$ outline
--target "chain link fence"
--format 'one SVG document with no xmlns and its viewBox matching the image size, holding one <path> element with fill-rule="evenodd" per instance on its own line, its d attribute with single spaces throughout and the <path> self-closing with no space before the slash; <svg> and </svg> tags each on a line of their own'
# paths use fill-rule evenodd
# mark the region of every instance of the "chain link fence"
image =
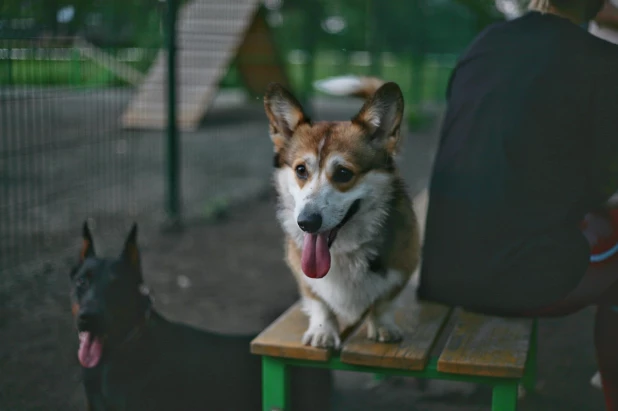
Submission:
<svg viewBox="0 0 618 411">
<path fill-rule="evenodd" d="M 341 74 L 372 74 L 400 83 L 410 106 L 421 112 L 426 106 L 439 107 L 443 102 L 446 82 L 458 55 L 481 28 L 502 16 L 495 10 L 469 1 L 423 0 L 331 0 L 245 0 L 223 3 L 213 0 L 172 1 L 144 0 L 105 1 L 95 0 L 32 2 L 6 0 L 0 7 L 0 272 L 22 270 L 33 265 L 50 264 L 73 252 L 81 221 L 88 219 L 102 232 L 122 232 L 134 219 L 152 226 L 168 221 L 188 223 L 211 218 L 229 206 L 259 195 L 269 188 L 271 151 L 260 95 L 269 80 L 284 81 L 310 107 L 326 97 L 315 94 L 313 81 Z M 176 86 L 169 92 L 170 67 L 175 67 Z M 170 127 L 167 118 L 176 117 L 178 127 Z M 410 121 L 419 119 L 413 110 Z"/>
<path fill-rule="evenodd" d="M 171 318 L 209 329 L 224 325 L 235 333 L 257 327 L 276 307 L 267 303 L 287 304 L 284 290 L 282 250 L 272 202 L 272 149 L 261 97 L 269 81 L 281 82 L 291 89 L 315 118 L 335 121 L 351 117 L 362 105 L 359 100 L 323 95 L 315 90 L 313 81 L 345 74 L 375 75 L 399 83 L 406 98 L 406 140 L 400 164 L 411 192 L 423 188 L 436 140 L 435 122 L 426 121 L 442 111 L 447 80 L 459 54 L 484 26 L 503 17 L 491 3 L 479 0 L 77 0 L 1 0 L 0 5 L 0 342 L 0 410 L 84 410 L 82 378 L 75 356 L 76 338 L 68 295 L 68 270 L 76 260 L 82 222 L 88 219 L 94 232 L 97 254 L 117 253 L 132 221 L 138 221 L 145 276 L 155 298 L 155 306 Z M 160 228 L 186 228 L 181 235 L 161 235 Z"/>
</svg>

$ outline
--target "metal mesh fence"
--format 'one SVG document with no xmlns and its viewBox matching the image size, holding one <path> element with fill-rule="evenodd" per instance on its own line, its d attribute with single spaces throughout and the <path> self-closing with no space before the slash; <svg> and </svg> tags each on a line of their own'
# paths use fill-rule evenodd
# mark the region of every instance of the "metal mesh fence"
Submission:
<svg viewBox="0 0 618 411">
<path fill-rule="evenodd" d="M 0 7 L 0 271 L 58 260 L 73 247 L 81 221 L 89 217 L 100 231 L 123 231 L 133 219 L 157 224 L 171 214 L 186 221 L 211 217 L 225 207 L 257 196 L 269 188 L 271 150 L 260 95 L 270 80 L 285 82 L 304 102 L 320 104 L 312 85 L 314 80 L 341 74 L 372 74 L 398 82 L 412 107 L 442 103 L 448 75 L 459 53 L 485 24 L 497 17 L 493 10 L 480 12 L 466 3 L 420 0 L 362 1 L 238 0 L 231 2 L 196 0 L 173 3 L 178 10 L 175 33 L 166 33 L 166 2 L 155 0 L 52 2 L 5 1 Z M 170 54 L 165 51 L 166 39 L 176 45 L 176 113 L 179 134 L 166 129 L 169 112 L 168 71 Z"/>
<path fill-rule="evenodd" d="M 68 251 L 74 253 L 75 239 L 82 221 L 89 217 L 100 231 L 121 230 L 140 215 L 161 213 L 163 151 L 161 133 L 143 133 L 122 129 L 119 118 L 138 81 L 151 64 L 162 43 L 159 25 L 151 22 L 120 20 L 120 14 L 104 2 L 92 2 L 47 11 L 45 2 L 9 2 L 3 5 L 0 21 L 0 271 L 24 269 L 32 265 L 50 264 L 61 260 Z M 156 7 L 147 19 L 160 20 L 160 10 Z M 141 30 L 149 30 L 149 36 L 139 35 L 136 26 Z M 70 24 L 77 18 L 81 19 L 78 26 Z M 144 2 L 158 7 L 156 1 Z"/>
<path fill-rule="evenodd" d="M 286 84 L 316 119 L 337 120 L 348 118 L 362 105 L 359 100 L 322 95 L 315 90 L 313 82 L 333 75 L 370 74 L 400 83 L 406 99 L 406 141 L 400 166 L 411 191 L 417 192 L 424 186 L 435 140 L 434 127 L 409 132 L 423 123 L 424 117 L 440 110 L 449 73 L 458 55 L 480 29 L 499 15 L 482 0 L 36 0 L 0 0 L 0 342 L 0 410 L 84 410 L 85 398 L 75 354 L 76 337 L 68 294 L 68 264 L 75 263 L 82 221 L 89 218 L 99 256 L 118 251 L 131 222 L 138 221 L 145 278 L 156 299 L 155 307 L 171 318 L 216 331 L 218 325 L 236 334 L 261 327 L 260 322 L 284 306 L 295 288 L 291 276 L 277 277 L 277 270 L 284 271 L 281 244 L 270 195 L 273 149 L 261 100 L 266 86 L 271 80 Z M 159 229 L 179 222 L 187 228 L 182 235 L 160 235 Z M 227 211 L 227 221 L 216 220 Z M 114 250 L 106 249 L 107 238 Z"/>
</svg>

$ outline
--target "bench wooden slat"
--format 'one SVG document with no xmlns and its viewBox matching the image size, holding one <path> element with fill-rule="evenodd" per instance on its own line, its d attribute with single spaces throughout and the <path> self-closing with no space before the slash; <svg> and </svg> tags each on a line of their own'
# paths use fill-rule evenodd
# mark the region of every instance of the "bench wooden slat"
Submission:
<svg viewBox="0 0 618 411">
<path fill-rule="evenodd" d="M 438 362 L 438 370 L 444 372 L 481 376 L 512 378 L 518 378 L 523 376 L 531 335 L 533 320 L 485 316 L 464 311 L 460 311 L 456 314 L 456 322 Z"/>
<path fill-rule="evenodd" d="M 388 368 L 415 370 L 421 370 L 425 368 L 432 348 L 449 316 L 451 309 L 445 306 L 436 304 L 411 302 L 405 304 L 396 311 L 395 317 L 397 324 L 401 327 L 404 334 L 403 340 L 398 343 L 381 343 L 372 341 L 367 338 L 366 324 L 361 327 L 345 342 L 340 357 L 341 361 L 349 364 Z"/>
<path fill-rule="evenodd" d="M 251 342 L 251 353 L 259 355 L 297 359 L 320 361 L 329 361 L 331 354 L 330 350 L 317 348 L 306 346 L 301 341 L 302 337 L 308 326 L 308 321 L 307 317 L 301 310 L 301 302 L 299 301 L 292 306 L 260 334 Z"/>
</svg>

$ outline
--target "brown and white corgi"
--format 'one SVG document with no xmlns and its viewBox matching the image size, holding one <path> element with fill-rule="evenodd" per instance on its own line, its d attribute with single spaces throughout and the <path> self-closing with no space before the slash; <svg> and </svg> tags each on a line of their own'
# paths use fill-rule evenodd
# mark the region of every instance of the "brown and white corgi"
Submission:
<svg viewBox="0 0 618 411">
<path fill-rule="evenodd" d="M 338 347 L 340 343 L 340 326 L 348 327 L 367 320 L 368 338 L 383 342 L 396 342 L 403 336 L 393 319 L 394 302 L 419 264 L 420 243 L 417 219 L 393 159 L 401 142 L 400 128 L 404 106 L 401 90 L 395 83 L 384 83 L 367 93 L 368 99 L 358 113 L 349 121 L 327 122 L 312 122 L 306 115 L 297 99 L 279 84 L 269 84 L 264 100 L 265 110 L 270 122 L 270 133 L 275 153 L 274 181 L 278 194 L 278 217 L 286 236 L 286 261 L 298 283 L 309 325 L 303 337 L 303 343 L 317 347 Z"/>
</svg>

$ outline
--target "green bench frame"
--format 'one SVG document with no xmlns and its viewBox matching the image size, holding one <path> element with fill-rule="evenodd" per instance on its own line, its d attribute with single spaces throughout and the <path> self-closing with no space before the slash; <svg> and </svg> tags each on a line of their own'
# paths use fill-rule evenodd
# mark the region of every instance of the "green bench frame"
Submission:
<svg viewBox="0 0 618 411">
<path fill-rule="evenodd" d="M 523 376 L 516 378 L 504 378 L 488 376 L 471 375 L 439 371 L 439 356 L 430 356 L 423 370 L 411 370 L 371 366 L 357 365 L 342 362 L 339 353 L 333 353 L 328 360 L 287 358 L 282 356 L 262 355 L 262 377 L 263 411 L 294 411 L 289 409 L 290 381 L 289 366 L 304 367 L 313 367 L 374 374 L 378 378 L 385 376 L 400 376 L 444 380 L 458 381 L 489 385 L 493 389 L 491 407 L 491 411 L 517 411 L 519 389 L 520 385 L 528 392 L 533 392 L 536 384 L 537 319 L 533 319 L 531 327 L 530 338 Z M 252 351 L 259 355 L 260 349 L 254 350 L 252 342 Z"/>
</svg>

